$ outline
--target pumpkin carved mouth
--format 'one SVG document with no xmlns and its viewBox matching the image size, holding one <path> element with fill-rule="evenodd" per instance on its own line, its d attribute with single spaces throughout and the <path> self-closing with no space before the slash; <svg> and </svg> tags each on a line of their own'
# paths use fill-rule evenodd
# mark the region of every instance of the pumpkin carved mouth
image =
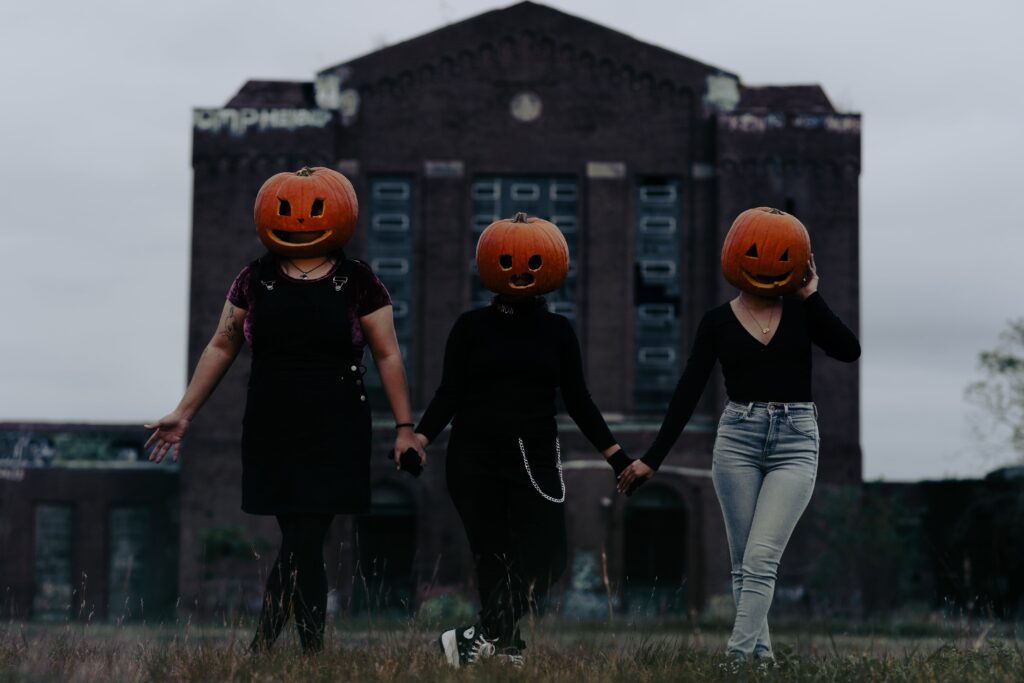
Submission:
<svg viewBox="0 0 1024 683">
<path fill-rule="evenodd" d="M 306 245 L 313 244 L 329 237 L 333 231 L 328 230 L 306 231 L 298 231 L 272 230 L 272 238 L 280 244 L 287 245 Z"/>
<path fill-rule="evenodd" d="M 528 273 L 524 273 L 522 274 L 517 274 L 512 276 L 509 281 L 510 285 L 513 289 L 525 289 L 531 287 L 534 283 L 534 276 Z"/>
<path fill-rule="evenodd" d="M 793 269 L 779 275 L 771 276 L 755 275 L 742 268 L 741 272 L 751 285 L 757 288 L 763 288 L 765 289 L 784 286 L 788 283 L 793 273 Z"/>
</svg>

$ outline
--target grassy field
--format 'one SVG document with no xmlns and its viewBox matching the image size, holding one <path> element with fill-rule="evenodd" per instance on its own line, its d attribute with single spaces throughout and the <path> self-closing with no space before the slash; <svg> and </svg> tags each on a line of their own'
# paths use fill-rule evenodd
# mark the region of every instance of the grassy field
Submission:
<svg viewBox="0 0 1024 683">
<path fill-rule="evenodd" d="M 77 682 L 116 681 L 282 681 L 287 683 L 361 681 L 568 681 L 645 683 L 651 681 L 1024 681 L 1024 647 L 1019 646 L 1011 627 L 988 624 L 940 625 L 910 637 L 889 626 L 865 627 L 819 622 L 792 622 L 781 625 L 776 637 L 776 667 L 735 666 L 720 653 L 727 634 L 721 627 L 656 624 L 581 625 L 546 621 L 531 626 L 525 668 L 516 670 L 496 662 L 458 671 L 447 669 L 433 641 L 437 631 L 415 623 L 369 624 L 353 620 L 331 630 L 326 651 L 316 656 L 302 656 L 290 629 L 271 653 L 254 657 L 244 651 L 251 633 L 246 627 L 182 625 L 166 626 L 123 626 L 88 624 L 49 625 L 13 622 L 0 626 L 0 681 L 62 681 Z"/>
</svg>

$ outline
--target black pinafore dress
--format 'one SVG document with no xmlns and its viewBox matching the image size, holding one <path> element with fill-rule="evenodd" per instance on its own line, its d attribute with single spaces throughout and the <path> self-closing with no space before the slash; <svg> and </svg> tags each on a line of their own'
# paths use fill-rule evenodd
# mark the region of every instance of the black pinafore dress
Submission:
<svg viewBox="0 0 1024 683">
<path fill-rule="evenodd" d="M 352 262 L 343 258 L 332 275 L 315 281 L 296 281 L 281 274 L 276 259 L 268 256 L 253 263 L 251 291 L 258 320 L 253 328 L 252 361 L 242 433 L 242 510 L 254 514 L 327 514 L 364 512 L 369 508 L 371 417 L 362 377 L 362 368 L 354 363 L 346 287 Z"/>
</svg>

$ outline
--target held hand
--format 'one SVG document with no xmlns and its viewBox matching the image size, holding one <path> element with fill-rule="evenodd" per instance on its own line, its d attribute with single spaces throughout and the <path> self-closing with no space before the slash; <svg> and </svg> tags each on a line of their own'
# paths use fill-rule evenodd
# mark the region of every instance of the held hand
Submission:
<svg viewBox="0 0 1024 683">
<path fill-rule="evenodd" d="M 415 450 L 419 454 L 421 467 L 425 465 L 427 461 L 427 455 L 424 449 L 426 438 L 421 434 L 414 434 L 411 428 L 407 427 L 403 427 L 398 430 L 395 441 L 393 456 L 397 471 L 401 469 L 401 455 L 410 448 Z"/>
<path fill-rule="evenodd" d="M 796 293 L 802 299 L 806 299 L 818 290 L 819 277 L 817 272 L 813 252 L 808 263 L 808 269 L 802 287 Z"/>
<path fill-rule="evenodd" d="M 154 423 L 144 424 L 145 429 L 156 429 L 145 444 L 143 450 L 148 450 L 153 447 L 148 457 L 149 461 L 160 463 L 166 455 L 168 450 L 172 450 L 172 461 L 178 461 L 181 443 L 189 424 L 189 420 L 176 410 Z"/>
<path fill-rule="evenodd" d="M 618 477 L 618 492 L 630 494 L 638 487 L 647 481 L 656 472 L 641 460 L 638 459 L 633 461 L 629 467 Z"/>
<path fill-rule="evenodd" d="M 618 479 L 630 466 L 635 460 L 628 456 L 624 449 L 616 445 L 611 448 L 616 449 L 611 453 L 605 452 L 606 462 L 612 467 L 614 476 L 616 481 L 616 487 L 619 488 Z M 633 491 L 627 491 L 626 496 L 630 495 Z"/>
</svg>

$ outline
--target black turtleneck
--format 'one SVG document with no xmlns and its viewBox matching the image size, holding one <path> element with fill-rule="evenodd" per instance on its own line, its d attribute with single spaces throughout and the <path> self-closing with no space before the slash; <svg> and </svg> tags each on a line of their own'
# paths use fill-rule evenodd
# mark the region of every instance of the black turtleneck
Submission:
<svg viewBox="0 0 1024 683">
<path fill-rule="evenodd" d="M 567 411 L 590 442 L 602 451 L 616 443 L 586 387 L 577 337 L 567 319 L 548 311 L 542 297 L 510 302 L 499 297 L 489 306 L 462 314 L 453 326 L 446 344 L 442 381 L 416 429 L 432 441 L 453 420 L 453 430 L 487 436 L 524 436 L 555 437 L 556 389 L 560 389 Z"/>
</svg>

